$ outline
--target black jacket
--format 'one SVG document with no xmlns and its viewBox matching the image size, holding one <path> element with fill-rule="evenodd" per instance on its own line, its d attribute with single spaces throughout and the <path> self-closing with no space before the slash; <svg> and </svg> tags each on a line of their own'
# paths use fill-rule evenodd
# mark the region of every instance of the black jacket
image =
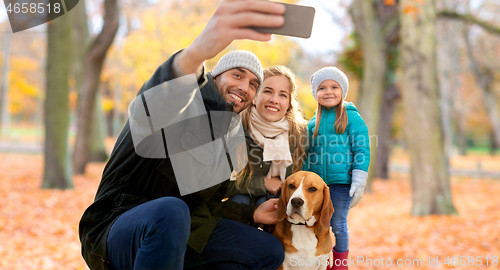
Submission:
<svg viewBox="0 0 500 270">
<path fill-rule="evenodd" d="M 180 196 L 170 158 L 160 159 L 144 158 L 136 154 L 130 131 L 129 121 L 127 122 L 117 140 L 109 160 L 105 167 L 101 182 L 98 188 L 94 203 L 89 206 L 83 215 L 79 227 L 79 234 L 82 247 L 82 254 L 90 269 L 108 269 L 108 260 L 106 246 L 107 235 L 113 223 L 121 214 L 134 207 L 151 200 L 166 196 L 180 197 L 189 206 L 191 219 L 191 232 L 188 241 L 188 246 L 198 252 L 202 252 L 211 234 L 220 218 L 226 218 L 246 223 L 253 224 L 253 214 L 256 208 L 252 205 L 242 205 L 232 202 L 221 202 L 225 195 L 229 181 L 223 183 L 186 196 Z M 232 111 L 232 105 L 224 100 L 213 81 L 211 73 L 205 73 L 198 82 L 206 111 Z M 172 63 L 175 54 L 156 70 L 154 74 L 142 87 L 139 94 L 153 87 L 173 79 Z M 228 126 L 212 126 L 212 134 L 219 129 L 226 130 Z"/>
</svg>

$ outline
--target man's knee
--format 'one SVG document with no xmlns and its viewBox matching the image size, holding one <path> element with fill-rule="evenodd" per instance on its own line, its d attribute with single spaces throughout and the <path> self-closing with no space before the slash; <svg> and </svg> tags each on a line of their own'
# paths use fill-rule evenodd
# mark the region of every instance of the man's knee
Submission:
<svg viewBox="0 0 500 270">
<path fill-rule="evenodd" d="M 151 217 L 150 223 L 156 227 L 155 230 L 176 230 L 180 233 L 188 236 L 191 224 L 190 217 L 189 209 L 186 203 L 179 199 L 174 197 L 164 197 L 152 201 L 150 207 L 146 210 L 150 213 Z"/>
<path fill-rule="evenodd" d="M 270 241 L 265 245 L 269 247 L 268 253 L 267 251 L 268 256 L 268 260 L 270 264 L 269 267 L 271 269 L 277 269 L 283 262 L 285 258 L 284 248 L 283 245 L 279 239 L 273 236 Z"/>
</svg>

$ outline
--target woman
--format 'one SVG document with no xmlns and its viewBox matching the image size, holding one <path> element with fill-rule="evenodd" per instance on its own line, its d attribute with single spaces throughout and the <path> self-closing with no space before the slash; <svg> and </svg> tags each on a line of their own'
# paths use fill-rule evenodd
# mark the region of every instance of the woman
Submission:
<svg viewBox="0 0 500 270">
<path fill-rule="evenodd" d="M 257 94 L 251 107 L 241 113 L 242 121 L 246 131 L 246 138 L 248 150 L 248 164 L 241 172 L 236 175 L 236 180 L 228 190 L 227 197 L 232 201 L 249 204 L 254 203 L 259 205 L 270 197 L 277 196 L 285 179 L 294 172 L 301 170 L 303 161 L 306 151 L 305 146 L 308 142 L 307 137 L 307 122 L 299 106 L 297 85 L 295 77 L 291 70 L 283 66 L 274 66 L 264 69 L 264 79 L 261 89 Z"/>
</svg>

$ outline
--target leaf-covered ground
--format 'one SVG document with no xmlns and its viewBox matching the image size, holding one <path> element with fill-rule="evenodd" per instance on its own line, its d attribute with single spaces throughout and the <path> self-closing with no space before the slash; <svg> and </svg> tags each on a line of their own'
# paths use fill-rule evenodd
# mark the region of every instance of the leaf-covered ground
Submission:
<svg viewBox="0 0 500 270">
<path fill-rule="evenodd" d="M 411 200 L 409 177 L 405 174 L 391 174 L 391 181 L 374 181 L 373 193 L 365 195 L 359 206 L 350 211 L 349 218 L 351 261 L 354 265 L 349 269 L 444 269 L 449 267 L 444 264 L 448 256 L 450 264 L 460 265 L 460 255 L 465 263 L 471 266 L 456 267 L 455 269 L 479 269 L 486 264 L 495 264 L 493 256 L 500 257 L 500 180 L 457 178 L 452 178 L 452 190 L 454 203 L 460 215 L 452 216 L 440 216 L 414 217 L 410 216 Z M 78 238 L 78 222 L 84 210 L 92 201 L 99 182 L 104 164 L 91 164 L 85 176 L 74 177 L 75 189 L 65 191 L 40 189 L 43 169 L 42 155 L 10 154 L 1 153 L 0 158 L 0 197 L 2 201 L 0 209 L 0 269 L 10 270 L 47 269 L 88 269 L 80 254 L 80 244 Z M 500 159 L 483 157 L 488 162 L 500 164 Z M 429 267 L 429 259 L 437 259 L 438 266 Z M 497 266 L 488 266 L 493 269 L 500 268 L 497 261 Z M 403 266 L 393 266 L 399 261 Z M 393 267 L 388 267 L 387 263 L 392 263 Z M 415 266 L 404 266 L 404 263 Z"/>
</svg>

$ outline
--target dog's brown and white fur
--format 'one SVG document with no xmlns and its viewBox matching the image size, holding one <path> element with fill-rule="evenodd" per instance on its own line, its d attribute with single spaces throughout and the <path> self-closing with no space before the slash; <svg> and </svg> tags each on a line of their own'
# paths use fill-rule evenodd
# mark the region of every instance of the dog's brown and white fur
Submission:
<svg viewBox="0 0 500 270">
<path fill-rule="evenodd" d="M 281 196 L 278 203 L 278 222 L 273 232 L 283 243 L 285 251 L 285 259 L 282 266 L 278 269 L 314 269 L 321 270 L 326 269 L 326 263 L 332 248 L 332 241 L 330 235 L 330 220 L 334 210 L 331 201 L 328 187 L 322 179 L 315 173 L 302 171 L 293 174 L 287 178 L 283 185 Z"/>
</svg>

